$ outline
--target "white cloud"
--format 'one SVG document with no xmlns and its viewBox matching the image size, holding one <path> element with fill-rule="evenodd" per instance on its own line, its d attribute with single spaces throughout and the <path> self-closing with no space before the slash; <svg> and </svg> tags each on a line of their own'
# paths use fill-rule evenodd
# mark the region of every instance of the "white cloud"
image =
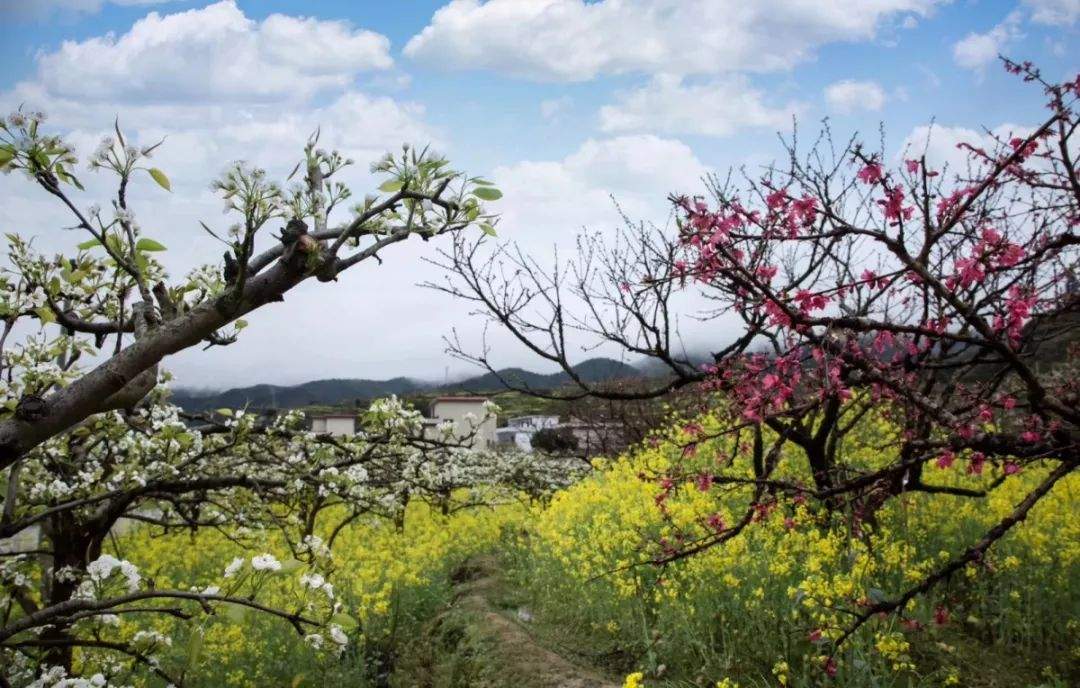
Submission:
<svg viewBox="0 0 1080 688">
<path fill-rule="evenodd" d="M 1031 10 L 1032 21 L 1048 25 L 1074 25 L 1080 18 L 1080 0 L 1024 0 L 1023 4 Z"/>
<path fill-rule="evenodd" d="M 241 157 L 266 168 L 271 178 L 282 180 L 296 162 L 308 133 L 321 124 L 322 143 L 358 160 L 342 177 L 359 197 L 374 187 L 365 163 L 406 141 L 421 144 L 432 140 L 441 148 L 452 143 L 426 123 L 423 106 L 358 91 L 350 84 L 331 82 L 319 96 L 306 89 L 294 98 L 265 101 L 262 94 L 251 90 L 225 103 L 216 95 L 221 84 L 195 74 L 175 74 L 178 81 L 192 93 L 182 101 L 154 85 L 170 73 L 152 59 L 129 60 L 131 30 L 118 38 L 83 41 L 113 59 L 130 61 L 94 77 L 109 98 L 85 98 L 83 87 L 46 76 L 43 69 L 0 95 L 0 113 L 22 104 L 49 112 L 48 128 L 65 132 L 85 157 L 118 115 L 126 132 L 139 144 L 167 137 L 153 161 L 171 177 L 173 193 L 166 193 L 143 176 L 129 190 L 129 199 L 147 234 L 169 247 L 161 257 L 175 277 L 200 263 L 220 264 L 223 248 L 199 229 L 200 219 L 220 231 L 236 219 L 221 214 L 221 202 L 206 184 L 231 161 Z M 442 271 L 425 263 L 445 241 L 407 242 L 386 253 L 384 264 L 366 263 L 342 275 L 336 284 L 304 283 L 279 303 L 253 313 L 240 341 L 228 347 L 183 352 L 165 361 L 179 384 L 217 387 L 262 382 L 294 382 L 327 377 L 387 377 L 397 374 L 440 377 L 448 360 L 440 338 L 456 326 L 468 335 L 468 305 L 416 286 L 418 282 L 440 279 Z M 505 215 L 499 234 L 540 251 L 557 242 L 568 249 L 581 226 L 604 231 L 622 223 L 610 197 L 614 196 L 631 218 L 665 221 L 668 191 L 696 191 L 707 168 L 683 142 L 651 136 L 626 136 L 588 141 L 563 158 L 522 162 L 490 170 L 468 170 L 495 180 L 506 196 L 494 206 Z M 32 236 L 41 251 L 68 250 L 82 238 L 61 228 L 72 224 L 62 208 L 20 174 L 0 175 L 0 229 Z M 297 72 L 313 69 L 294 42 L 291 54 L 279 55 L 259 44 L 259 33 L 276 30 L 272 21 L 254 22 L 241 15 L 225 23 L 237 30 L 209 30 L 214 15 L 196 15 L 209 26 L 200 49 L 209 55 L 224 55 L 227 43 L 256 43 L 244 49 L 266 69 L 280 63 Z M 115 190 L 107 176 L 79 170 L 87 192 L 72 192 L 76 203 L 85 207 L 96 201 L 105 207 Z M 180 27 L 161 36 L 163 49 L 180 59 L 188 59 L 175 38 L 189 29 L 162 16 L 152 24 Z M 505 363 L 538 368 L 536 357 L 505 344 Z M 297 31 L 321 31 L 304 19 L 282 21 Z M 55 64 L 64 48 L 38 56 L 41 63 Z M 232 15 L 233 5 L 218 5 L 216 11 Z M 270 243 L 275 224 L 260 241 Z M 213 60 L 194 61 L 196 71 Z"/>
<path fill-rule="evenodd" d="M 472 317 L 470 305 L 415 285 L 423 281 L 441 282 L 444 271 L 423 261 L 447 242 L 436 240 L 401 245 L 385 255 L 384 265 L 365 264 L 342 275 L 335 285 L 306 283 L 286 297 L 285 303 L 255 312 L 239 343 L 222 349 L 181 354 L 167 364 L 188 384 L 224 385 L 279 380 L 294 382 L 327 377 L 388 377 L 399 374 L 440 378 L 448 361 L 441 338 L 456 328 L 467 347 L 479 352 L 481 319 Z M 623 224 L 615 200 L 629 218 L 665 223 L 670 207 L 665 195 L 674 191 L 692 193 L 701 189 L 700 177 L 709 170 L 684 143 L 652 136 L 629 136 L 587 141 L 564 158 L 528 161 L 497 167 L 485 176 L 495 181 L 505 196 L 490 207 L 502 214 L 498 239 L 515 242 L 546 266 L 556 245 L 564 258 L 573 250 L 575 237 L 583 230 L 607 232 Z M 499 364 L 545 370 L 543 363 L 496 327 L 487 333 Z M 581 354 L 581 358 L 616 353 L 607 349 Z"/>
<path fill-rule="evenodd" d="M 608 132 L 654 131 L 671 134 L 699 134 L 713 136 L 729 136 L 740 129 L 757 127 L 778 128 L 790 125 L 791 117 L 801 109 L 793 103 L 780 107 L 766 105 L 763 92 L 752 87 L 748 79 L 740 75 L 732 75 L 697 84 L 686 84 L 679 76 L 659 75 L 644 86 L 621 94 L 616 103 L 602 107 L 600 111 L 601 130 Z"/>
<path fill-rule="evenodd" d="M 442 67 L 464 69 L 489 69 L 534 79 L 579 81 L 605 74 L 640 72 L 687 74 L 718 73 L 734 70 L 763 71 L 786 69 L 812 57 L 815 49 L 825 42 L 872 40 L 882 24 L 928 14 L 940 0 L 780 0 L 768 3 L 737 0 L 531 0 L 453 0 L 436 12 L 428 26 L 411 38 L 403 50 L 407 56 Z"/>
<path fill-rule="evenodd" d="M 885 93 L 880 85 L 872 81 L 843 80 L 829 85 L 825 88 L 824 95 L 830 109 L 842 114 L 848 114 L 861 110 L 878 111 L 882 109 L 886 99 Z"/>
<path fill-rule="evenodd" d="M 701 191 L 701 179 L 709 170 L 685 143 L 652 135 L 630 135 L 604 139 L 588 139 L 575 151 L 561 160 L 527 161 L 496 168 L 492 173 L 506 198 L 495 207 L 504 214 L 499 231 L 505 237 L 549 248 L 556 239 L 569 240 L 584 226 L 596 229 L 618 225 L 620 221 L 612 200 L 616 201 L 631 218 L 663 222 L 668 212 L 667 194 L 673 192 L 692 193 Z"/>
<path fill-rule="evenodd" d="M 989 131 L 980 131 L 964 127 L 953 127 L 938 125 L 916 127 L 904 140 L 897 154 L 897 159 L 906 158 L 917 158 L 925 154 L 927 165 L 932 169 L 941 170 L 947 167 L 950 173 L 964 173 L 968 170 L 969 153 L 958 145 L 965 144 L 992 152 L 998 144 L 997 140 L 1008 141 L 1015 136 L 1026 137 L 1034 131 L 1032 127 L 1007 123 L 1000 125 Z"/>
<path fill-rule="evenodd" d="M 359 197 L 375 187 L 366 164 L 404 142 L 440 144 L 440 136 L 427 124 L 423 106 L 358 91 L 351 85 L 354 71 L 390 65 L 383 38 L 336 23 L 274 15 L 260 22 L 249 20 L 230 2 L 193 12 L 145 18 L 118 37 L 97 37 L 38 55 L 38 72 L 0 95 L 0 113 L 22 105 L 49 113 L 48 129 L 65 133 L 85 158 L 118 115 L 127 136 L 140 145 L 166 138 L 153 160 L 172 180 L 173 193 L 166 193 L 141 176 L 129 188 L 129 199 L 147 234 L 169 247 L 161 257 L 175 277 L 202 263 L 220 263 L 223 247 L 200 230 L 199 220 L 221 230 L 237 219 L 221 215 L 221 202 L 207 184 L 233 160 L 244 159 L 267 169 L 270 177 L 282 181 L 300 157 L 305 138 L 321 124 L 323 146 L 338 149 L 358 162 L 341 175 Z M 386 370 L 426 374 L 441 369 L 444 358 L 438 336 L 462 313 L 450 309 L 430 322 L 400 315 L 420 312 L 432 295 L 414 287 L 421 256 L 433 246 L 398 246 L 382 269 L 366 264 L 343 276 L 338 285 L 306 285 L 289 295 L 287 304 L 253 313 L 250 328 L 236 345 L 211 352 L 184 352 L 166 362 L 181 384 L 220 385 L 350 375 L 378 375 Z M 0 228 L 32 236 L 41 251 L 68 250 L 82 238 L 60 229 L 72 223 L 61 207 L 20 174 L 0 175 Z M 107 175 L 78 170 L 87 192 L 71 191 L 75 202 L 85 207 L 96 201 L 105 207 L 116 189 Z M 237 79 L 258 84 L 238 83 L 228 99 L 224 78 L 207 70 L 233 69 Z M 320 54 L 332 58 L 326 68 L 312 58 L 311 45 L 334 44 Z M 394 323 L 372 338 L 371 322 Z M 307 352 L 306 356 L 281 356 L 282 350 Z M 363 347 L 339 346 L 343 342 L 367 342 Z M 310 332 L 326 334 L 313 343 Z"/>
<path fill-rule="evenodd" d="M 164 15 L 153 12 L 136 22 L 129 31 L 118 37 L 111 34 L 79 42 L 66 40 L 57 51 L 43 55 L 39 60 L 39 81 L 52 93 L 85 101 L 147 100 L 185 102 L 207 101 L 303 99 L 323 90 L 347 87 L 359 72 L 391 68 L 388 38 L 377 33 L 355 28 L 343 22 L 273 15 L 260 22 L 248 19 L 232 0 L 225 0 L 201 9 Z"/>
<path fill-rule="evenodd" d="M 543 100 L 540 104 L 540 109 L 541 115 L 547 122 L 555 122 L 572 106 L 572 99 L 568 96 L 563 96 L 556 98 Z"/>
<path fill-rule="evenodd" d="M 1009 44 L 1021 38 L 1020 27 L 1021 15 L 1017 12 L 1013 12 L 1002 22 L 986 33 L 970 33 L 953 45 L 953 53 L 954 61 L 961 67 L 974 70 L 983 70 L 1003 53 Z"/>
<path fill-rule="evenodd" d="M 650 135 L 627 135 L 587 140 L 571 153 L 558 159 L 524 161 L 495 168 L 490 176 L 504 193 L 503 199 L 492 206 L 503 215 L 498 227 L 499 240 L 515 243 L 545 269 L 553 265 L 556 251 L 563 262 L 576 257 L 575 240 L 583 233 L 609 236 L 626 221 L 654 223 L 672 232 L 669 193 L 703 194 L 702 177 L 711 171 L 687 145 L 677 140 Z M 498 327 L 487 332 L 495 365 L 520 366 L 536 371 L 541 363 Z M 735 315 L 701 322 L 688 318 L 679 323 L 679 330 L 690 345 L 712 340 L 738 329 Z M 597 342 L 571 329 L 568 333 L 571 360 L 607 355 L 618 357 L 625 354 L 621 349 L 609 347 L 585 348 Z M 481 345 L 477 318 L 454 322 L 467 350 L 479 351 Z M 691 288 L 675 296 L 676 312 L 688 313 L 704 306 Z M 587 313 L 571 294 L 565 294 L 567 312 L 583 315 Z"/>
</svg>

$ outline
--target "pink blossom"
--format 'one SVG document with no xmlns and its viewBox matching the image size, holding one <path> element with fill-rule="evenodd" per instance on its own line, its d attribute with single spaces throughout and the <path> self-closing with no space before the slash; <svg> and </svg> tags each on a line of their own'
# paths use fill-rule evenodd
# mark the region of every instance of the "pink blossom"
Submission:
<svg viewBox="0 0 1080 688">
<path fill-rule="evenodd" d="M 906 631 L 917 631 L 923 629 L 923 624 L 917 619 L 906 618 L 908 619 L 902 619 L 901 623 L 903 627 Z"/>
<path fill-rule="evenodd" d="M 785 190 L 776 190 L 766 195 L 766 203 L 769 209 L 777 209 L 783 207 L 787 202 L 787 195 Z"/>
<path fill-rule="evenodd" d="M 804 289 L 796 293 L 795 298 L 800 310 L 805 314 L 817 310 L 821 310 L 825 308 L 829 302 L 829 298 L 821 294 L 814 293 Z"/>
<path fill-rule="evenodd" d="M 947 608 L 938 604 L 934 611 L 934 623 L 940 626 L 947 624 L 950 616 Z"/>
<path fill-rule="evenodd" d="M 806 195 L 801 198 L 794 201 L 793 207 L 796 212 L 802 217 L 804 222 L 811 222 L 817 211 L 817 199 L 808 195 Z"/>
<path fill-rule="evenodd" d="M 723 519 L 719 514 L 715 513 L 709 516 L 706 522 L 709 527 L 716 531 L 720 531 L 724 530 L 725 526 Z"/>
<path fill-rule="evenodd" d="M 837 666 L 835 660 L 831 657 L 827 657 L 823 664 L 823 668 L 826 674 L 830 677 L 835 677 L 837 673 Z"/>
<path fill-rule="evenodd" d="M 873 184 L 879 182 L 883 177 L 883 171 L 881 165 L 875 162 L 870 162 L 863 167 L 857 174 L 857 178 L 861 181 L 868 184 Z"/>
<path fill-rule="evenodd" d="M 1035 154 L 1038 148 L 1038 141 L 1030 141 L 1025 144 L 1025 140 L 1018 137 L 1016 137 L 1010 140 L 1010 145 L 1014 150 L 1019 152 L 1018 158 L 1022 161 Z"/>
<path fill-rule="evenodd" d="M 1025 250 L 1019 245 L 1012 243 L 1007 243 L 1001 251 L 997 261 L 1000 267 L 1011 267 L 1019 263 L 1025 257 Z"/>
<path fill-rule="evenodd" d="M 882 206 L 886 219 L 893 221 L 906 220 L 910 219 L 914 213 L 914 207 L 903 207 L 904 193 L 899 187 L 894 187 L 886 190 L 886 198 L 877 202 Z"/>
<path fill-rule="evenodd" d="M 948 279 L 946 283 L 952 283 L 953 287 L 956 283 L 965 288 L 983 281 L 986 275 L 984 266 L 979 257 L 971 257 L 957 260 L 955 264 L 955 275 Z"/>
<path fill-rule="evenodd" d="M 951 450 L 946 450 L 936 459 L 936 466 L 940 469 L 946 469 L 952 466 L 955 460 L 955 455 Z"/>
<path fill-rule="evenodd" d="M 974 452 L 971 457 L 967 469 L 967 473 L 974 475 L 982 475 L 983 470 L 986 459 L 985 455 L 981 452 Z"/>
<path fill-rule="evenodd" d="M 764 303 L 764 308 L 766 313 L 769 317 L 770 324 L 782 326 L 790 326 L 791 320 L 787 313 L 779 303 L 771 299 L 767 299 Z"/>
<path fill-rule="evenodd" d="M 699 491 L 706 492 L 710 490 L 713 484 L 714 476 L 710 473 L 701 473 L 697 479 L 697 487 Z"/>
<path fill-rule="evenodd" d="M 756 274 L 767 282 L 771 282 L 771 281 L 778 271 L 777 266 L 767 265 L 761 265 L 756 270 Z"/>
<path fill-rule="evenodd" d="M 891 331 L 885 330 L 881 330 L 875 336 L 873 346 L 875 351 L 879 354 L 883 353 L 888 348 L 892 348 L 894 344 L 894 337 Z"/>
</svg>

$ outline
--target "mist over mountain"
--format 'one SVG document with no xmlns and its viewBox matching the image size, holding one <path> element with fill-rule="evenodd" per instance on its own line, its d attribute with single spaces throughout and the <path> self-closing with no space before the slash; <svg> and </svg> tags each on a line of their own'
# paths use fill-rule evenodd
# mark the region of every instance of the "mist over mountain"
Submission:
<svg viewBox="0 0 1080 688">
<path fill-rule="evenodd" d="M 446 384 L 401 377 L 379 380 L 345 378 L 318 380 L 295 385 L 281 385 L 261 384 L 215 392 L 178 388 L 173 391 L 172 402 L 189 411 L 200 411 L 219 408 L 238 408 L 247 406 L 259 408 L 294 408 L 317 405 L 330 406 L 352 404 L 390 395 L 404 395 L 423 392 L 468 393 L 493 392 L 505 389 L 507 384 L 539 390 L 550 390 L 570 383 L 572 378 L 563 371 L 548 374 L 532 372 L 519 368 L 506 368 L 493 373 L 487 373 Z M 644 373 L 633 366 L 609 358 L 593 358 L 572 367 L 575 374 L 585 381 L 592 382 L 643 377 Z"/>
</svg>

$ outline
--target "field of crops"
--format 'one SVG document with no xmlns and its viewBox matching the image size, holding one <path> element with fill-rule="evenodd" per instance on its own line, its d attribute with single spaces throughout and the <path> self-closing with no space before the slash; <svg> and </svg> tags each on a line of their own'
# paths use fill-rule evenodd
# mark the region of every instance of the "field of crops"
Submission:
<svg viewBox="0 0 1080 688">
<path fill-rule="evenodd" d="M 161 615 L 154 623 L 171 645 L 159 655 L 164 665 L 183 666 L 188 686 L 413 685 L 431 680 L 433 663 L 442 663 L 445 685 L 502 685 L 491 649 L 463 647 L 481 619 L 465 620 L 452 642 L 445 641 L 446 614 L 455 600 L 454 581 L 464 565 L 482 555 L 498 563 L 500 583 L 495 605 L 541 645 L 628 686 L 1066 686 L 1077 680 L 1080 657 L 1080 478 L 1070 475 L 987 557 L 911 603 L 902 614 L 874 620 L 859 629 L 834 656 L 829 651 L 860 604 L 908 587 L 1003 517 L 1041 472 L 1035 467 L 1009 476 L 985 498 L 921 494 L 892 499 L 865 521 L 832 518 L 797 500 L 777 500 L 757 513 L 741 536 L 662 566 L 651 563 L 672 543 L 686 544 L 734 521 L 749 498 L 743 486 L 705 488 L 693 479 L 659 488 L 655 475 L 693 474 L 714 462 L 747 460 L 729 439 L 698 442 L 687 452 L 687 433 L 709 435 L 709 419 L 675 424 L 645 446 L 616 459 L 600 460 L 591 475 L 544 503 L 520 499 L 443 514 L 419 501 L 411 503 L 400 531 L 391 521 L 374 517 L 348 525 L 334 541 L 325 579 L 306 577 L 287 546 L 269 533 L 241 529 L 155 536 L 144 528 L 111 543 L 116 556 L 131 561 L 159 588 L 200 589 L 226 571 L 230 595 L 259 594 L 259 600 L 286 610 L 302 603 L 307 588 L 326 588 L 327 603 L 339 603 L 334 632 L 348 637 L 342 651 L 335 637 L 297 633 L 288 622 L 229 605 L 196 624 Z M 869 417 L 843 448 L 849 460 L 871 466 L 888 458 L 889 425 Z M 962 457 L 933 476 L 936 484 L 975 487 L 996 480 L 991 468 L 977 475 Z M 795 479 L 799 462 L 781 457 L 779 472 Z M 250 559 L 269 553 L 282 567 L 258 567 Z M 156 642 L 141 625 L 141 643 Z"/>
</svg>

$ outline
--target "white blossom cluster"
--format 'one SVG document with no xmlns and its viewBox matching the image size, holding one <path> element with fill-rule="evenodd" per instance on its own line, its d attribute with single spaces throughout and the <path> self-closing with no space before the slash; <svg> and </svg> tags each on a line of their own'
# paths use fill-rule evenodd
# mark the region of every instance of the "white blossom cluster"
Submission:
<svg viewBox="0 0 1080 688">
<path fill-rule="evenodd" d="M 86 570 L 90 581 L 95 587 L 102 587 L 114 573 L 118 573 L 124 579 L 128 592 L 135 592 L 140 587 L 141 577 L 136 566 L 125 560 L 121 560 L 109 554 L 102 554 L 95 560 L 89 563 Z"/>
</svg>

